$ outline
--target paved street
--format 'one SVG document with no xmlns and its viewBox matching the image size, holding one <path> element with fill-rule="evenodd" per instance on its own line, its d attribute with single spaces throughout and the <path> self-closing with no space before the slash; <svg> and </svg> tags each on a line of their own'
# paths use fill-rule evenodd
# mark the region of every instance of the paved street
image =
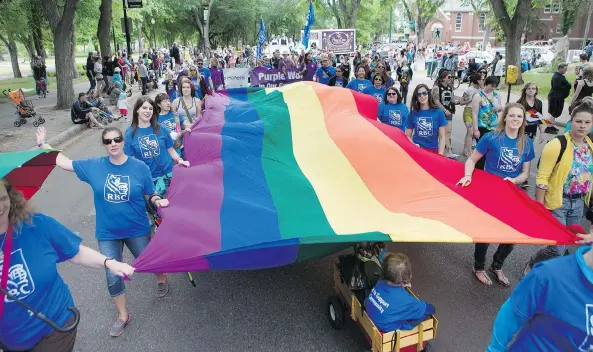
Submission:
<svg viewBox="0 0 593 352">
<path fill-rule="evenodd" d="M 63 264 L 60 271 L 71 289 L 82 316 L 78 332 L 76 351 L 225 351 L 314 351 L 359 352 L 370 349 L 357 326 L 349 320 L 344 331 L 335 331 L 329 325 L 326 314 L 326 299 L 333 291 L 332 268 L 336 255 L 320 260 L 268 270 L 194 273 L 197 288 L 193 288 L 183 274 L 170 275 L 171 293 L 164 299 L 156 299 L 154 279 L 151 275 L 138 274 L 127 284 L 132 321 L 123 336 L 114 339 L 108 336 L 108 328 L 117 315 L 107 292 L 103 270 L 82 269 L 72 264 Z M 432 347 L 437 351 L 473 352 L 483 350 L 489 341 L 493 321 L 498 309 L 512 290 L 495 285 L 489 288 L 483 286 L 472 276 L 473 246 L 454 244 L 390 244 L 390 250 L 407 253 L 412 260 L 414 271 L 413 288 L 416 293 L 436 306 L 440 329 Z M 95 220 L 91 189 L 70 173 L 56 169 L 33 200 L 36 209 L 54 217 L 81 235 L 86 245 L 97 248 L 94 232 Z M 65 154 L 73 159 L 104 155 L 98 130 L 88 130 L 65 147 Z M 524 263 L 534 250 L 535 246 L 518 246 L 510 256 L 505 269 L 514 287 L 520 278 Z M 459 111 L 454 121 L 454 150 L 459 153 L 465 130 Z M 128 263 L 133 260 L 126 251 Z M 538 156 L 542 146 L 537 146 Z"/>
</svg>

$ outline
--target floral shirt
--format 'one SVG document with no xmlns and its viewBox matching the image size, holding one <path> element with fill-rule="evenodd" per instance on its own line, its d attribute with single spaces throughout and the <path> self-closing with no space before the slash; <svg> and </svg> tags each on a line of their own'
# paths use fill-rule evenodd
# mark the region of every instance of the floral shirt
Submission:
<svg viewBox="0 0 593 352">
<path fill-rule="evenodd" d="M 478 127 L 485 128 L 491 131 L 497 127 L 498 123 L 498 117 L 494 109 L 499 103 L 498 93 L 494 90 L 492 99 L 488 98 L 483 91 L 480 91 L 480 96 L 481 100 L 478 115 Z"/>
<path fill-rule="evenodd" d="M 593 172 L 593 159 L 591 151 L 587 143 L 584 143 L 580 148 L 574 143 L 574 159 L 569 173 L 563 185 L 563 193 L 567 195 L 586 194 L 589 192 L 592 184 L 591 179 Z"/>
</svg>

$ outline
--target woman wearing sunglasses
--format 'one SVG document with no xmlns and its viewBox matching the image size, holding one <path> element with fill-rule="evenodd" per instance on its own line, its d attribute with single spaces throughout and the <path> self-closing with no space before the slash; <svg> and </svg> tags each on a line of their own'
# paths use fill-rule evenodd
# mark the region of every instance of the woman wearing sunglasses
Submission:
<svg viewBox="0 0 593 352">
<path fill-rule="evenodd" d="M 108 156 L 73 161 L 61 153 L 56 157 L 56 165 L 64 170 L 74 172 L 81 181 L 88 183 L 93 192 L 96 215 L 96 236 L 100 253 L 107 257 L 106 262 L 112 259 L 121 263 L 124 244 L 136 258 L 149 244 L 150 224 L 146 209 L 146 201 L 150 202 L 157 207 L 166 207 L 169 203 L 155 192 L 149 169 L 140 159 L 129 157 L 124 153 L 125 145 L 122 132 L 113 126 L 102 130 L 102 142 Z M 108 333 L 113 337 L 121 336 L 131 317 L 128 310 L 123 279 L 106 269 L 108 292 L 113 299 L 119 315 Z M 157 274 L 157 297 L 164 297 L 169 289 L 165 274 Z M 52 149 L 46 142 L 46 130 L 39 126 L 36 136 L 38 146 L 48 149 Z"/>
<path fill-rule="evenodd" d="M 141 96 L 136 102 L 133 109 L 133 117 L 131 125 L 125 133 L 126 144 L 124 146 L 124 151 L 126 155 L 134 157 L 148 165 L 157 194 L 164 198 L 171 179 L 174 162 L 189 167 L 190 163 L 181 158 L 174 148 L 174 143 L 167 129 L 161 129 L 158 120 L 157 106 L 153 100 L 146 96 Z"/>
<path fill-rule="evenodd" d="M 378 109 L 378 120 L 386 124 L 396 127 L 405 132 L 405 129 L 409 115 L 409 111 L 406 105 L 402 101 L 402 97 L 399 91 L 394 87 L 388 87 L 384 99 L 385 102 L 380 103 Z"/>
<path fill-rule="evenodd" d="M 328 84 L 329 86 L 342 87 L 347 87 L 348 83 L 348 78 L 344 76 L 344 67 L 343 65 L 336 67 L 336 74 L 331 78 L 330 79 Z"/>
<path fill-rule="evenodd" d="M 494 131 L 483 136 L 478 142 L 475 149 L 465 163 L 465 175 L 457 184 L 463 187 L 469 186 L 472 181 L 472 175 L 479 160 L 485 160 L 485 171 L 500 177 L 516 185 L 520 185 L 528 179 L 530 171 L 530 163 L 535 156 L 532 140 L 525 137 L 526 120 L 524 107 L 517 103 L 509 103 L 504 109 L 499 123 Z M 500 244 L 495 252 L 489 270 L 499 284 L 508 287 L 510 282 L 502 270 L 504 262 L 513 249 L 514 244 Z M 485 243 L 476 243 L 474 257 L 474 276 L 483 284 L 489 286 L 493 284 L 490 278 L 486 273 L 485 268 L 486 257 L 489 244 Z"/>
<path fill-rule="evenodd" d="M 362 64 L 356 67 L 356 78 L 349 82 L 346 88 L 363 93 L 364 89 L 372 85 L 370 81 L 365 78 L 366 76 L 366 70 L 365 66 Z"/>
<path fill-rule="evenodd" d="M 382 74 L 373 74 L 373 85 L 368 87 L 364 89 L 363 93 L 373 96 L 378 102 L 378 103 L 382 103 L 385 95 L 386 90 L 385 85 L 385 80 Z"/>
<path fill-rule="evenodd" d="M 412 96 L 410 117 L 407 122 L 406 129 L 406 133 L 411 140 L 420 147 L 433 153 L 443 155 L 445 148 L 445 128 L 448 122 L 443 111 L 437 107 L 427 85 L 423 84 L 419 84 L 415 89 Z"/>
</svg>

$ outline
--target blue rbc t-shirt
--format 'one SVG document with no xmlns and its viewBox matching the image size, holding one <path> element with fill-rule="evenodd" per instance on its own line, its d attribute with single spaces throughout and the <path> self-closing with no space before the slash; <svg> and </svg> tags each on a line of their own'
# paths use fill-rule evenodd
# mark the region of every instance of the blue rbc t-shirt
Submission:
<svg viewBox="0 0 593 352">
<path fill-rule="evenodd" d="M 406 105 L 402 103 L 394 104 L 384 103 L 380 103 L 378 107 L 378 119 L 383 123 L 396 127 L 405 132 L 407 122 L 409 115 L 409 111 Z"/>
<path fill-rule="evenodd" d="M 159 129 L 159 134 L 155 133 L 154 129 L 150 126 L 145 128 L 138 127 L 133 137 L 132 134 L 132 127 L 127 129 L 124 137 L 125 143 L 124 151 L 126 155 L 134 157 L 142 161 L 149 166 L 152 178 L 156 178 L 167 174 L 171 172 L 173 168 L 173 162 L 167 150 L 173 147 L 174 143 L 170 135 L 169 130 L 163 129 Z"/>
<path fill-rule="evenodd" d="M 428 110 L 411 111 L 406 128 L 412 129 L 414 131 L 412 140 L 422 148 L 435 151 L 438 150 L 439 143 L 438 139 L 439 137 L 438 132 L 440 127 L 445 127 L 448 123 L 443 111 L 439 109 L 426 109 Z"/>
<path fill-rule="evenodd" d="M 343 77 L 341 78 L 336 78 L 334 87 L 344 87 L 344 79 Z"/>
<path fill-rule="evenodd" d="M 370 86 L 369 86 L 363 90 L 363 93 L 371 96 L 375 98 L 378 102 L 378 103 L 382 103 L 384 99 L 385 91 L 386 93 L 386 89 L 383 85 L 379 88 L 377 88 L 373 85 L 372 85 Z"/>
<path fill-rule="evenodd" d="M 198 70 L 201 76 L 202 75 L 204 77 L 206 84 L 206 86 L 210 89 L 211 89 L 210 84 L 211 73 L 209 69 L 204 67 L 203 68 Z M 197 87 L 196 89 L 198 89 Z"/>
<path fill-rule="evenodd" d="M 434 308 L 427 309 L 429 305 L 424 301 L 415 298 L 402 287 L 389 285 L 386 281 L 380 280 L 372 290 L 370 295 L 366 298 L 364 303 L 369 317 L 381 332 L 388 332 L 398 330 L 411 330 L 425 318 L 427 314 L 434 314 Z"/>
<path fill-rule="evenodd" d="M 508 177 L 514 178 L 520 175 L 524 163 L 533 160 L 535 157 L 533 143 L 529 138 L 525 138 L 525 144 L 523 148 L 523 154 L 519 155 L 517 144 L 518 139 L 511 139 L 503 132 L 488 132 L 478 142 L 476 146 L 476 150 L 485 156 L 485 165 L 484 170 L 490 173 L 494 174 L 503 178 Z"/>
<path fill-rule="evenodd" d="M 101 240 L 112 240 L 144 236 L 150 233 L 150 226 L 146 210 L 145 195 L 154 195 L 154 186 L 147 165 L 141 161 L 131 157 L 122 165 L 115 165 L 110 162 L 108 157 L 103 157 L 74 161 L 73 164 L 74 171 L 80 180 L 89 184 L 93 190 L 96 213 L 96 239 Z"/>
<path fill-rule="evenodd" d="M 521 280 L 509 299 L 517 314 L 527 320 L 509 351 L 541 351 L 558 352 L 575 351 L 584 352 L 593 351 L 593 270 L 585 262 L 583 254 L 592 249 L 588 246 L 579 248 L 574 255 L 560 257 L 538 264 L 534 268 L 526 277 Z"/>
<path fill-rule="evenodd" d="M 336 73 L 335 67 L 329 66 L 327 68 L 319 67 L 315 73 L 315 75 L 317 78 L 318 83 L 322 83 L 323 84 L 328 85 L 330 78 L 334 76 Z M 328 73 L 324 72 L 327 71 Z"/>
<path fill-rule="evenodd" d="M 169 130 L 169 132 L 174 132 L 176 131 L 176 127 L 175 118 L 173 112 L 170 111 L 169 113 L 161 115 L 160 113 L 158 116 L 158 122 L 160 126 L 165 128 Z M 183 116 L 179 115 L 180 127 L 182 131 L 183 129 L 184 120 Z"/>
<path fill-rule="evenodd" d="M 351 81 L 350 81 L 346 87 L 352 90 L 357 91 L 363 93 L 364 89 L 370 86 L 372 86 L 372 84 L 369 80 L 363 79 L 358 79 L 358 78 Z"/>
<path fill-rule="evenodd" d="M 44 314 L 50 319 L 62 326 L 72 318 L 72 313 L 66 308 L 74 305 L 72 295 L 58 272 L 56 264 L 70 259 L 77 255 L 82 239 L 51 217 L 41 214 L 33 214 L 31 223 L 23 223 L 20 228 L 14 229 L 7 288 L 10 293 Z M 52 328 L 41 320 L 33 316 L 24 308 L 5 297 L 4 310 L 0 326 L 0 342 L 7 350 L 29 350 L 43 337 L 53 332 Z M 4 243 L 6 234 L 0 234 L 0 243 Z M 4 260 L 0 260 L 1 268 Z"/>
</svg>

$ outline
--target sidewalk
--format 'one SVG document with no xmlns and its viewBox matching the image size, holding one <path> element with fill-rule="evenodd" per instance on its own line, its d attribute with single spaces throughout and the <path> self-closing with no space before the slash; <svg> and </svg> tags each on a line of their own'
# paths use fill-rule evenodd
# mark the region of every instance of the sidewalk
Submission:
<svg viewBox="0 0 593 352">
<path fill-rule="evenodd" d="M 86 125 L 74 125 L 71 120 L 70 115 L 70 109 L 64 110 L 54 110 L 55 99 L 54 95 L 52 103 L 37 103 L 49 101 L 50 97 L 41 100 L 33 99 L 36 112 L 42 116 L 45 120 L 44 126 L 47 131 L 48 143 L 55 147 L 60 144 L 72 138 L 86 129 Z M 28 150 L 35 147 L 35 135 L 36 129 L 32 124 L 32 120 L 28 119 L 27 123 L 19 127 L 14 127 L 13 123 L 15 119 L 14 108 L 8 104 L 3 104 L 8 106 L 12 110 L 9 114 L 0 110 L 0 152 L 8 152 Z M 131 110 L 137 98 L 141 96 L 141 92 L 138 89 L 137 84 L 132 87 L 133 93 L 128 99 L 128 104 Z M 80 92 L 88 90 L 88 83 L 82 83 L 74 86 L 76 95 Z M 163 89 L 161 85 L 159 90 L 154 91 L 148 94 L 153 98 Z M 110 106 L 110 111 L 116 111 L 116 107 Z M 114 115 L 118 117 L 118 112 Z"/>
</svg>

